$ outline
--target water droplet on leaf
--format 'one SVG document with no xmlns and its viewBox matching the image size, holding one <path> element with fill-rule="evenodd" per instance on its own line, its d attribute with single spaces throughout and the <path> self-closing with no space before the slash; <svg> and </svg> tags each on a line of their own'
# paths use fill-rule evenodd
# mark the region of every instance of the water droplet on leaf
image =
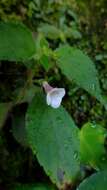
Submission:
<svg viewBox="0 0 107 190">
<path fill-rule="evenodd" d="M 95 84 L 92 84 L 92 89 L 95 90 Z"/>
<path fill-rule="evenodd" d="M 74 159 L 78 159 L 78 152 L 76 150 L 74 153 Z"/>
</svg>

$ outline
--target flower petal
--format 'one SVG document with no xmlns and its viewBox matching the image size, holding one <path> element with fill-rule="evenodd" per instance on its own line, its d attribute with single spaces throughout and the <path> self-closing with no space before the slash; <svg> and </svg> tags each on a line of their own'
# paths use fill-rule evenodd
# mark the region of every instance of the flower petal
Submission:
<svg viewBox="0 0 107 190">
<path fill-rule="evenodd" d="M 63 98 L 65 95 L 65 89 L 63 88 L 57 88 L 57 92 L 59 95 L 59 96 Z"/>
<path fill-rule="evenodd" d="M 51 98 L 50 93 L 48 93 L 46 99 L 47 105 L 50 105 L 51 103 Z"/>
<path fill-rule="evenodd" d="M 51 106 L 54 108 L 58 108 L 60 106 L 62 99 L 63 98 L 56 96 L 58 97 L 52 97 L 51 100 Z"/>
<path fill-rule="evenodd" d="M 65 89 L 61 88 L 55 88 L 51 90 L 47 95 L 47 104 L 50 105 L 54 108 L 58 108 L 60 106 L 62 99 L 65 94 Z"/>
</svg>

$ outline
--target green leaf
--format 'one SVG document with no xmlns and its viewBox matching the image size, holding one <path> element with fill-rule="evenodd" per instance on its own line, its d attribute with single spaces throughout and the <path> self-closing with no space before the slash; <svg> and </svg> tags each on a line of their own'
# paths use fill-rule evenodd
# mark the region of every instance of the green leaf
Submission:
<svg viewBox="0 0 107 190">
<path fill-rule="evenodd" d="M 5 22 L 0 22 L 0 60 L 17 61 L 24 61 L 30 59 L 35 53 L 35 45 L 34 41 L 32 37 L 31 31 L 24 25 L 21 23 L 8 22 L 4 23 Z"/>
<path fill-rule="evenodd" d="M 18 184 L 13 187 L 10 188 L 13 190 L 56 190 L 50 186 L 43 184 L 45 185 L 39 184 Z"/>
<path fill-rule="evenodd" d="M 41 58 L 41 57 L 44 53 L 44 49 L 48 51 L 49 47 L 48 41 L 47 41 L 43 35 L 43 34 L 40 33 L 37 37 L 36 42 L 36 53 L 35 57 L 37 60 Z"/>
<path fill-rule="evenodd" d="M 77 29 L 73 28 L 71 29 L 71 33 L 75 40 L 76 39 L 81 39 L 82 35 L 81 34 Z"/>
<path fill-rule="evenodd" d="M 65 25 L 64 26 L 64 34 L 66 38 L 71 38 L 72 40 L 72 38 L 76 39 L 80 39 L 82 36 L 80 32 L 74 27 L 69 27 Z"/>
<path fill-rule="evenodd" d="M 46 37 L 52 40 L 54 39 L 55 40 L 59 38 L 60 38 L 61 32 L 58 28 L 52 25 L 48 24 L 42 24 L 44 25 L 40 26 L 39 31 L 40 32 L 44 34 L 45 36 Z"/>
<path fill-rule="evenodd" d="M 36 50 L 35 59 L 39 60 L 39 62 L 47 72 L 52 66 L 52 64 L 50 64 L 50 54 L 51 48 L 50 50 L 49 45 L 47 41 L 43 35 L 41 34 L 39 34 L 36 41 Z"/>
<path fill-rule="evenodd" d="M 68 46 L 70 45 L 66 45 L 61 47 L 56 50 L 57 59 L 57 63 L 60 68 L 64 74 L 65 74 L 68 79 L 72 81 L 73 80 L 82 88 L 89 92 L 91 95 L 95 96 L 98 100 L 102 102 L 104 101 L 102 97 L 101 92 L 100 86 L 99 84 L 97 71 L 94 64 L 91 59 L 80 50 L 73 47 Z"/>
<path fill-rule="evenodd" d="M 46 55 L 42 55 L 41 59 L 40 57 L 40 62 L 43 67 L 44 67 L 44 69 L 48 71 L 49 64 L 49 60 L 47 56 Z"/>
<path fill-rule="evenodd" d="M 59 109 L 54 109 L 49 106 L 47 106 L 43 96 L 42 93 L 38 92 L 32 102 L 29 106 L 26 117 L 26 127 L 28 138 L 28 140 L 34 154 L 36 154 L 37 158 L 39 162 L 43 167 L 48 176 L 50 177 L 54 184 L 55 182 L 58 187 L 61 187 L 67 185 L 65 184 L 73 183 L 73 182 L 77 175 L 79 171 L 79 146 L 78 129 L 75 125 L 72 119 L 63 107 L 57 108 Z"/>
<path fill-rule="evenodd" d="M 12 105 L 10 104 L 12 103 L 0 103 L 0 130 L 2 128 L 8 114 L 9 110 L 10 110 Z"/>
<path fill-rule="evenodd" d="M 106 190 L 107 188 L 107 171 L 105 170 L 106 171 L 102 171 L 92 175 L 92 176 L 89 177 L 84 180 L 77 189 L 78 190 Z"/>
<path fill-rule="evenodd" d="M 50 64 L 50 60 L 49 56 L 43 55 L 42 55 L 40 59 L 40 62 L 42 66 L 43 66 L 46 71 L 47 71 L 53 66 Z"/>
<path fill-rule="evenodd" d="M 101 169 L 107 168 L 107 158 L 106 151 L 104 146 L 105 138 L 107 135 L 107 130 L 105 129 L 101 126 L 97 124 L 86 123 L 82 128 L 80 132 L 80 144 L 81 162 L 87 164 L 88 164 L 94 168 L 98 170 Z"/>
</svg>

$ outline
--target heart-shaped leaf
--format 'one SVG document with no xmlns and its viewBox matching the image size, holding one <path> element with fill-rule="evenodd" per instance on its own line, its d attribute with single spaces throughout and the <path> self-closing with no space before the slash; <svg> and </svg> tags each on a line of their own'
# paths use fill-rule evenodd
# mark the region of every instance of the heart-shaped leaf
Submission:
<svg viewBox="0 0 107 190">
<path fill-rule="evenodd" d="M 72 119 L 63 107 L 57 108 L 59 109 L 54 109 L 49 106 L 47 106 L 43 96 L 42 93 L 38 92 L 32 102 L 29 106 L 26 117 L 26 128 L 28 136 L 28 140 L 34 154 L 36 154 L 37 158 L 39 162 L 43 167 L 46 173 L 57 186 L 60 187 L 73 183 L 73 182 L 77 175 L 79 171 L 79 146 L 78 129 L 75 125 Z"/>
<path fill-rule="evenodd" d="M 92 95 L 96 97 L 100 102 L 105 103 L 105 101 L 102 96 L 101 93 L 100 85 L 99 84 L 97 71 L 94 64 L 91 59 L 80 50 L 73 47 L 68 46 L 70 45 L 66 45 L 61 47 L 56 50 L 57 60 L 57 64 L 59 67 L 69 80 L 74 80 L 79 86 L 87 91 Z"/>
</svg>

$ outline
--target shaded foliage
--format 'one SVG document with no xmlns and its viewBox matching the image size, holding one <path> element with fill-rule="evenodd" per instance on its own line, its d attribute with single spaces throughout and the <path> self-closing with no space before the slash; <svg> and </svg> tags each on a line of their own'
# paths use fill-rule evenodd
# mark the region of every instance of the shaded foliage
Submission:
<svg viewBox="0 0 107 190">
<path fill-rule="evenodd" d="M 107 17 L 106 0 L 92 0 L 88 1 L 76 0 L 26 0 L 0 0 L 0 20 L 3 22 L 18 23 L 19 21 L 24 23 L 29 34 L 32 39 L 30 40 L 17 30 L 12 35 L 13 29 L 3 40 L 4 31 L 0 37 L 0 90 L 0 176 L 0 180 L 1 188 L 20 189 L 18 188 L 27 189 L 31 188 L 39 190 L 40 188 L 49 189 L 51 184 L 52 190 L 55 183 L 59 187 L 59 181 L 63 181 L 64 185 L 63 190 L 75 189 L 80 181 L 86 176 L 90 175 L 94 172 L 93 168 L 98 171 L 98 167 L 102 170 L 104 166 L 100 157 L 105 159 L 104 163 L 106 167 L 106 145 L 107 111 L 107 106 L 106 102 L 107 92 L 107 27 Z M 62 144 L 62 149 L 57 148 L 60 144 L 54 148 L 55 155 L 60 150 L 61 164 L 57 157 L 57 162 L 51 175 L 47 169 L 50 166 L 48 161 L 47 167 L 44 163 L 44 158 L 46 154 L 46 149 L 42 149 L 43 145 L 38 141 L 39 135 L 35 130 L 39 130 L 39 125 L 36 120 L 32 128 L 32 115 L 34 114 L 33 123 L 36 111 L 31 115 L 31 121 L 28 117 L 29 128 L 27 125 L 29 139 L 29 143 L 26 143 L 27 139 L 25 127 L 25 116 L 30 103 L 33 107 L 32 99 L 40 88 L 43 80 L 47 80 L 55 86 L 66 88 L 66 95 L 63 102 L 63 105 L 74 120 L 77 126 L 81 129 L 80 133 L 80 138 L 82 149 L 82 159 L 78 161 L 82 163 L 81 170 L 79 165 L 80 171 L 75 180 L 73 176 L 75 172 L 69 168 L 68 160 L 69 160 L 68 151 L 65 157 L 63 156 L 67 150 L 63 148 L 63 137 L 59 142 L 58 138 L 63 131 L 61 127 L 59 135 L 54 131 L 58 136 L 54 139 Z M 90 128 L 84 128 L 84 124 L 88 122 L 93 123 L 101 124 L 94 134 Z M 83 141 L 85 141 L 85 145 L 90 144 L 92 140 L 95 147 L 98 139 L 99 142 L 94 156 L 90 147 L 85 147 Z M 79 69 L 80 73 L 70 66 L 66 66 L 72 61 L 78 65 L 79 58 L 81 61 Z M 72 47 L 74 57 L 73 61 L 68 55 L 66 47 Z M 57 166 L 66 166 L 67 175 L 63 174 L 61 170 L 56 171 Z M 52 126 L 59 129 L 56 125 L 57 122 L 54 117 L 55 112 L 52 110 L 50 118 L 50 124 L 54 119 L 56 122 Z M 62 52 L 59 59 L 56 49 L 60 51 L 64 44 L 66 51 Z M 87 187 L 88 179 L 80 185 L 79 189 L 83 189 Z M 97 85 L 97 91 L 87 86 L 93 82 Z M 82 52 L 86 52 L 90 57 L 92 62 L 87 57 L 83 54 L 83 58 L 81 58 Z M 55 159 L 54 156 L 50 155 L 50 163 L 53 164 Z M 71 134 L 69 138 L 74 139 L 72 145 L 78 139 Z M 19 43 L 22 35 L 25 44 Z M 8 42 L 6 47 L 9 55 L 6 54 L 4 46 Z M 100 173 L 92 178 L 98 180 Z M 48 125 L 48 119 L 45 117 L 45 126 Z M 81 54 L 75 55 L 75 48 Z M 40 130 L 42 138 L 46 135 Z M 13 42 L 9 38 L 11 35 L 14 37 Z M 62 136 L 66 139 L 66 131 Z M 56 177 L 56 172 L 58 178 L 54 180 L 52 176 Z M 53 133 L 49 135 L 54 140 Z M 41 105 L 37 110 L 42 111 Z M 101 179 L 101 189 L 102 187 L 103 179 Z M 15 54 L 11 54 L 14 48 Z M 101 94 L 103 94 L 103 100 L 101 100 Z M 43 119 L 42 113 L 41 122 L 43 127 L 42 119 Z M 81 65 L 84 60 L 83 69 Z M 72 73 L 68 71 L 71 67 Z M 31 150 L 34 145 L 33 154 Z M 49 108 L 44 106 L 44 110 Z M 64 120 L 64 125 L 68 125 Z M 86 156 L 90 154 L 90 159 Z M 36 187 L 35 183 L 40 183 Z M 45 169 L 45 171 L 40 165 L 41 164 Z M 67 180 L 64 181 L 63 175 Z M 38 108 L 35 105 L 34 110 Z M 82 132 L 85 135 L 81 137 Z M 38 150 L 36 154 L 36 145 Z M 89 72 L 90 67 L 93 69 Z M 6 56 L 6 60 L 2 58 Z M 85 75 L 85 79 L 81 78 Z M 99 102 L 103 102 L 104 106 Z M 89 63 L 92 63 L 92 68 Z M 43 144 L 48 142 L 46 140 Z M 7 38 L 11 41 L 6 40 Z M 95 65 L 93 65 L 94 60 Z M 105 183 L 107 183 L 105 178 Z M 48 159 L 48 151 L 47 156 Z"/>
</svg>

